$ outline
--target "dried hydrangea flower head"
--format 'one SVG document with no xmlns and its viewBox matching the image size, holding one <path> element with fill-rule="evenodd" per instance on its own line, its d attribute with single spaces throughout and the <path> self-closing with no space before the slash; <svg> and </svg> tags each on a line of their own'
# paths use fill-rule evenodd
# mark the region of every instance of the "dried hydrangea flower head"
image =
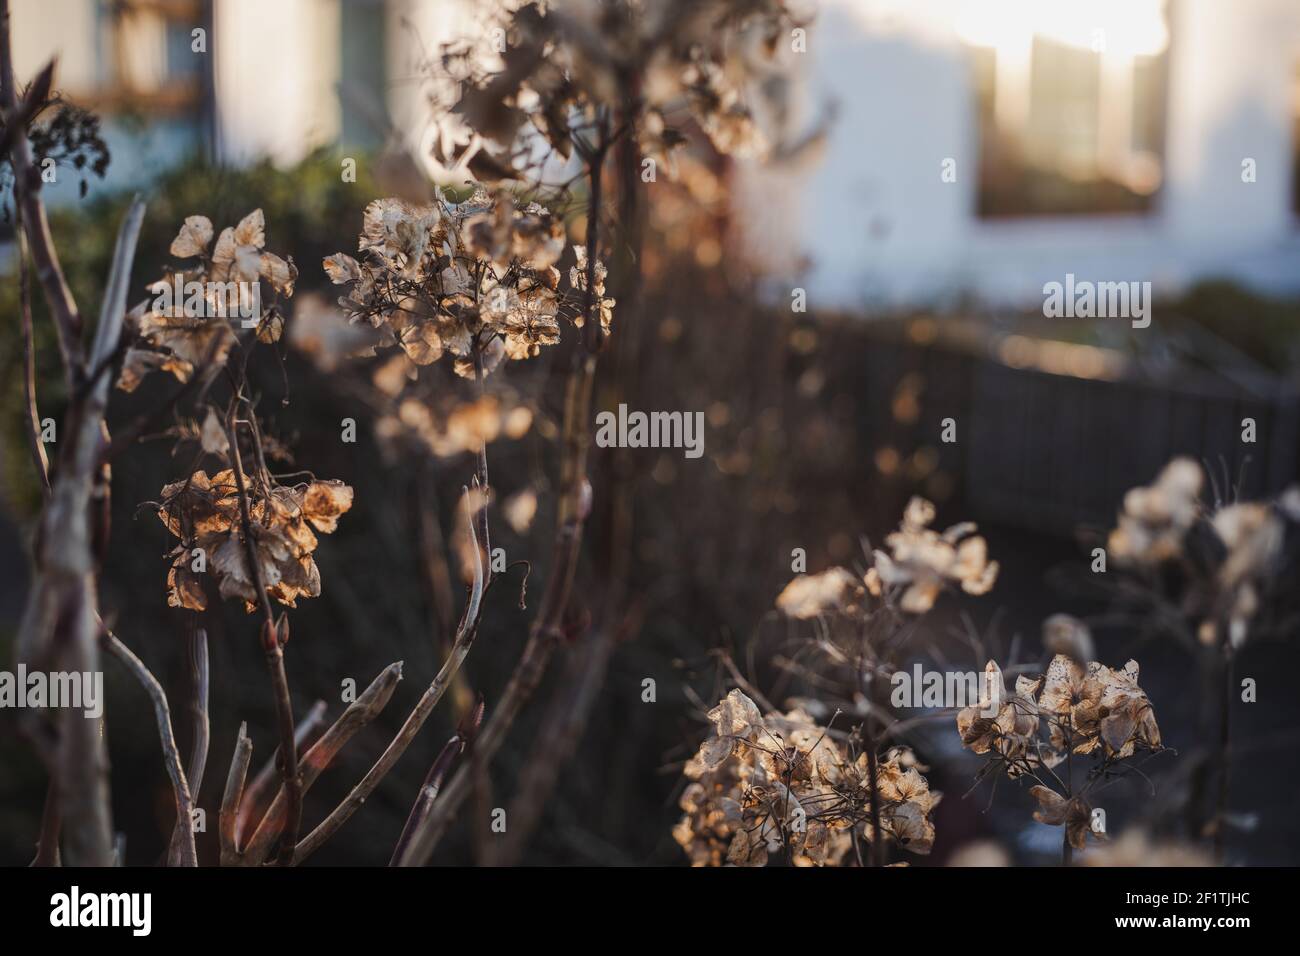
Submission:
<svg viewBox="0 0 1300 956">
<path fill-rule="evenodd" d="M 960 710 L 956 720 L 963 744 L 977 754 L 998 754 L 1013 764 L 1024 759 L 1025 767 L 1054 766 L 1064 758 L 1066 748 L 1077 754 L 1098 753 L 1108 758 L 1128 758 L 1140 747 L 1153 750 L 1161 747 L 1161 736 L 1150 701 L 1137 683 L 1139 667 L 1132 659 L 1119 671 L 1093 661 L 1082 665 L 1060 653 L 1053 658 L 1044 676 L 1033 680 L 1018 675 L 1015 694 L 1008 694 L 996 661 L 987 662 L 980 703 Z M 1036 751 L 1042 761 L 1035 761 L 1034 737 L 1046 726 L 1051 752 Z"/>
<path fill-rule="evenodd" d="M 1203 505 L 1200 497 L 1205 478 L 1202 468 L 1187 457 L 1170 461 L 1151 486 L 1132 489 L 1126 494 L 1116 527 L 1109 536 L 1108 551 L 1121 566 L 1149 572 L 1168 564 L 1178 572 L 1141 582 L 1145 588 L 1177 583 L 1181 590 L 1173 598 L 1189 627 L 1178 634 L 1193 633 L 1201 644 L 1237 651 L 1249 640 L 1252 625 L 1278 590 L 1273 586 L 1283 565 L 1288 520 L 1299 520 L 1288 503 L 1300 500 L 1293 488 L 1269 503 L 1232 500 L 1235 494 L 1225 473 L 1225 487 L 1212 482 L 1213 506 Z"/>
<path fill-rule="evenodd" d="M 167 371 L 180 381 L 188 381 L 194 370 L 205 362 L 223 364 L 236 337 L 230 321 L 236 317 L 255 318 L 258 340 L 266 342 L 279 340 L 284 322 L 274 299 L 292 295 L 298 272 L 292 261 L 265 250 L 265 225 L 262 209 L 255 209 L 234 226 L 223 229 L 210 251 L 214 230 L 209 218 L 199 215 L 188 216 L 170 247 L 170 254 L 181 260 L 193 260 L 188 267 L 149 286 L 154 298 L 142 302 L 128 313 L 127 323 L 139 340 L 128 349 L 117 385 L 124 391 L 133 391 L 150 371 Z M 269 307 L 261 293 L 262 281 L 273 291 Z M 254 303 L 258 308 L 257 316 L 243 316 Z"/>
<path fill-rule="evenodd" d="M 1135 488 L 1126 493 L 1117 526 L 1109 536 L 1107 552 L 1123 565 L 1153 566 L 1181 554 L 1184 535 L 1198 517 L 1200 510 L 1199 499 L 1204 479 L 1200 465 L 1188 458 L 1176 458 L 1165 466 L 1151 486 Z"/>
<path fill-rule="evenodd" d="M 828 731 L 801 709 L 763 715 L 755 703 L 740 690 L 733 690 L 707 715 L 715 728 L 683 770 L 688 783 L 680 802 L 684 815 L 672 832 L 694 865 L 764 866 L 775 854 L 801 866 L 841 865 L 852 851 L 855 833 L 871 841 L 869 767 L 865 755 L 854 761 Z M 895 747 L 877 764 L 877 788 L 882 836 L 915 853 L 928 853 L 935 837 L 930 815 L 940 795 L 931 793 L 909 750 Z"/>
<path fill-rule="evenodd" d="M 986 666 L 980 686 L 980 698 L 977 704 L 962 709 L 957 716 L 957 726 L 963 745 L 978 754 L 997 753 L 1006 758 L 1021 758 L 1029 751 L 1038 731 L 1038 712 L 1032 697 L 1039 683 L 1018 675 L 1015 694 L 1008 693 L 1002 671 L 995 661 L 989 660 Z"/>
<path fill-rule="evenodd" d="M 1015 694 L 1007 695 L 999 666 L 992 660 L 986 666 L 986 687 L 979 705 L 965 708 L 957 716 L 957 727 L 963 746 L 992 758 L 986 769 L 999 769 L 1012 778 L 1028 777 L 1037 783 L 1030 791 L 1040 805 L 1033 818 L 1048 825 L 1065 827 L 1067 845 L 1081 850 L 1093 826 L 1092 808 L 1086 797 L 1091 783 L 1104 777 L 1111 763 L 1131 757 L 1139 750 L 1160 751 L 1161 737 L 1151 703 L 1138 684 L 1138 663 L 1130 660 L 1120 671 L 1092 661 L 1083 665 L 1064 654 L 1056 654 L 1044 675 L 1035 679 L 1018 676 Z M 1096 762 L 1084 785 L 1071 792 L 1060 780 L 1073 777 L 1049 771 L 1074 756 L 1089 756 Z M 1045 727 L 1047 740 L 1039 739 Z M 1064 796 L 1055 787 L 1067 790 Z"/>
<path fill-rule="evenodd" d="M 1136 748 L 1160 749 L 1160 732 L 1150 700 L 1138 684 L 1138 662 L 1130 661 L 1119 671 L 1091 660 L 1084 666 L 1060 653 L 1048 664 L 1048 672 L 1035 681 L 1018 676 L 1014 695 L 1007 695 L 996 660 L 985 665 L 985 684 L 994 689 L 987 697 L 983 691 L 978 705 L 958 711 L 956 727 L 964 745 L 977 753 L 997 752 L 1010 757 L 1023 753 L 1028 741 L 1044 725 L 1054 750 L 1064 750 L 1068 740 L 1074 753 L 1102 752 L 1109 757 L 1130 757 Z"/>
<path fill-rule="evenodd" d="M 855 608 L 863 593 L 862 583 L 853 573 L 842 567 L 835 567 L 821 573 L 800 575 L 791 580 L 776 599 L 776 608 L 787 616 L 799 620 L 810 620 L 826 614 L 848 612 Z"/>
<path fill-rule="evenodd" d="M 235 474 L 229 467 L 209 477 L 203 469 L 162 489 L 159 517 L 170 533 L 181 540 L 169 555 L 173 560 L 168 574 L 168 605 L 199 611 L 208 607 L 201 574 L 210 572 L 216 580 L 221 597 L 242 599 L 250 613 L 259 601 L 253 572 L 248 563 Z M 332 533 L 340 516 L 352 507 L 353 489 L 339 481 L 315 481 L 294 486 L 266 486 L 245 475 L 242 482 L 248 491 L 254 550 L 267 593 L 282 604 L 295 608 L 298 598 L 319 596 L 321 588 L 319 571 L 312 556 L 319 542 L 314 532 Z M 206 570 L 196 570 L 194 549 L 201 549 Z"/>
<path fill-rule="evenodd" d="M 1089 663 L 1083 691 L 1085 700 L 1096 700 L 1098 718 L 1098 737 L 1108 756 L 1127 757 L 1132 755 L 1137 747 L 1156 749 L 1161 746 L 1161 736 L 1150 700 L 1138 684 L 1139 666 L 1135 660 L 1129 660 L 1123 669 L 1113 669 L 1095 662 Z"/>
<path fill-rule="evenodd" d="M 988 560 L 986 539 L 974 533 L 976 526 L 969 522 L 954 525 L 941 533 L 929 527 L 935 516 L 934 504 L 914 496 L 907 507 L 899 530 L 887 536 L 886 541 L 889 551 L 875 550 L 873 567 L 868 570 L 865 581 L 868 589 L 874 596 L 882 596 L 890 589 L 903 588 L 899 605 L 904 612 L 919 614 L 929 610 L 942 589 L 951 584 L 959 585 L 967 594 L 981 595 L 987 593 L 996 581 L 999 568 L 998 562 Z"/>
<path fill-rule="evenodd" d="M 533 423 L 533 412 L 511 396 L 488 394 L 466 402 L 444 394 L 433 398 L 411 395 L 401 398 L 394 407 L 383 412 L 376 423 L 376 436 L 384 453 L 394 461 L 401 460 L 402 451 L 416 447 L 438 458 L 449 458 L 466 452 L 473 453 L 500 439 L 518 440 L 528 433 Z"/>
<path fill-rule="evenodd" d="M 504 359 L 521 360 L 538 355 L 542 347 L 559 342 L 559 318 L 565 307 L 560 290 L 560 274 L 555 265 L 565 249 L 565 232 L 561 221 L 535 202 L 518 209 L 510 196 L 478 192 L 462 203 L 413 204 L 397 198 L 375 200 L 365 208 L 358 258 L 340 252 L 326 258 L 323 265 L 332 282 L 346 288 L 338 301 L 353 322 L 365 322 L 381 332 L 380 346 L 398 346 L 415 365 L 429 365 L 450 353 L 458 375 L 474 378 L 479 367 L 487 375 Z"/>
<path fill-rule="evenodd" d="M 1215 583 L 1224 604 L 1228 641 L 1233 650 L 1239 648 L 1246 642 L 1250 622 L 1260 608 L 1259 586 L 1276 572 L 1285 537 L 1284 522 L 1277 512 L 1267 504 L 1256 502 L 1234 503 L 1218 510 L 1209 522 L 1227 551 L 1215 574 Z M 1216 644 L 1221 639 L 1214 620 L 1208 620 L 1200 631 L 1201 641 Z"/>
<path fill-rule="evenodd" d="M 482 181 L 530 178 L 551 154 L 565 161 L 583 147 L 581 134 L 602 110 L 636 108 L 627 125 L 645 156 L 663 158 L 671 172 L 671 153 L 686 142 L 686 134 L 667 119 L 688 116 L 723 154 L 764 155 L 779 145 L 781 120 L 788 115 L 788 84 L 767 82 L 786 68 L 780 55 L 781 40 L 811 20 L 811 11 L 789 0 L 563 0 L 559 2 L 510 4 L 492 27 L 505 32 L 507 50 L 497 56 L 487 44 L 469 39 L 443 47 L 442 64 L 452 82 L 431 91 L 443 117 L 432 156 L 449 172 L 467 172 Z M 628 97 L 629 77 L 639 95 Z"/>
</svg>

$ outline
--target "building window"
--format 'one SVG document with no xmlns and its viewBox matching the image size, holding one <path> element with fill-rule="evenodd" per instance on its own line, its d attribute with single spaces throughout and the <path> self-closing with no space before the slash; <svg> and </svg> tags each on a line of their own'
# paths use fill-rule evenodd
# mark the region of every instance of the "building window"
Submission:
<svg viewBox="0 0 1300 956">
<path fill-rule="evenodd" d="M 192 30 L 198 27 L 210 28 L 204 3 L 199 0 L 120 0 L 102 7 L 103 78 L 101 88 L 90 97 L 88 105 L 106 112 L 133 112 L 154 116 L 159 114 L 175 116 L 191 113 L 202 101 L 209 56 L 192 52 Z"/>
<path fill-rule="evenodd" d="M 984 15 L 961 31 L 970 51 L 979 140 L 978 214 L 985 217 L 1141 212 L 1150 210 L 1163 176 L 1168 33 L 1161 0 L 1133 0 L 1129 5 L 1090 10 L 1090 5 L 1033 4 L 1004 0 L 984 8 Z"/>
</svg>

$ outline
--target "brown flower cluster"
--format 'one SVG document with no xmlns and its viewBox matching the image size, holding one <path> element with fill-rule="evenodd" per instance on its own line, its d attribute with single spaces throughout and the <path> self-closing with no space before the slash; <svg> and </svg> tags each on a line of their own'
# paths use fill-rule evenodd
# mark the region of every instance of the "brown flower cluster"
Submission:
<svg viewBox="0 0 1300 956">
<path fill-rule="evenodd" d="M 715 728 L 683 770 L 688 783 L 679 803 L 684 814 L 672 833 L 694 865 L 760 866 L 787 853 L 791 863 L 801 866 L 841 865 L 852 851 L 855 833 L 872 841 L 870 814 L 871 793 L 868 756 L 851 757 L 826 728 L 821 727 L 802 709 L 763 716 L 754 702 L 740 690 L 732 690 L 708 715 Z M 882 836 L 917 854 L 929 853 L 935 835 L 929 815 L 941 796 L 931 792 L 907 748 L 894 748 L 877 763 L 876 776 Z"/>
<path fill-rule="evenodd" d="M 453 45 L 443 50 L 443 63 L 459 83 L 433 157 L 449 169 L 461 164 L 480 180 L 526 178 L 525 168 L 536 164 L 537 133 L 566 161 L 600 111 L 620 109 L 643 153 L 673 170 L 672 153 L 687 141 L 678 119 L 689 117 L 723 154 L 752 155 L 770 152 L 776 138 L 774 118 L 784 115 L 786 84 L 764 82 L 778 71 L 779 44 L 812 18 L 791 0 L 571 0 L 562 4 L 522 3 L 509 10 L 499 28 L 507 34 L 506 50 L 499 58 L 485 57 L 480 44 Z M 636 100 L 626 98 L 628 76 L 640 77 Z"/>
<path fill-rule="evenodd" d="M 935 514 L 933 503 L 914 496 L 907 506 L 900 529 L 885 538 L 889 551 L 874 550 L 872 567 L 861 577 L 840 566 L 815 574 L 805 574 L 792 579 L 776 599 L 776 607 L 791 619 L 808 620 L 831 614 L 857 616 L 864 612 L 867 595 L 892 601 L 896 597 L 903 612 L 919 614 L 930 610 L 942 589 L 953 584 L 970 594 L 983 595 L 992 588 L 999 570 L 998 562 L 988 560 L 986 539 L 973 533 L 977 525 L 966 521 L 940 533 L 928 527 Z"/>
<path fill-rule="evenodd" d="M 566 248 L 563 222 L 535 202 L 518 209 L 508 195 L 492 197 L 481 190 L 462 203 L 413 204 L 398 198 L 377 199 L 365 208 L 358 258 L 339 252 L 323 260 L 329 279 L 347 290 L 338 300 L 353 322 L 366 322 L 380 332 L 379 346 L 398 346 L 416 365 L 427 365 L 450 353 L 458 375 L 474 378 L 477 359 L 486 375 L 504 359 L 519 360 L 539 355 L 541 347 L 559 342 L 559 319 L 563 306 L 557 262 Z"/>
<path fill-rule="evenodd" d="M 1062 763 L 1068 752 L 1129 758 L 1137 748 L 1159 749 L 1161 740 L 1152 705 L 1138 684 L 1139 664 L 1131 659 L 1123 669 L 1113 669 L 1094 661 L 1083 665 L 1060 653 L 1051 660 L 1046 674 L 1034 679 L 1018 675 L 1014 692 L 1008 692 L 1001 669 L 992 659 L 986 665 L 979 703 L 960 710 L 956 722 L 963 744 L 977 754 L 993 754 L 1005 760 L 1011 776 L 1042 766 L 1050 768 Z M 1039 738 L 1042 732 L 1047 734 L 1046 746 Z"/>
<path fill-rule="evenodd" d="M 1120 564 L 1151 566 L 1178 556 L 1181 552 L 1184 536 L 1200 514 L 1200 495 L 1204 479 L 1200 466 L 1189 458 L 1177 458 L 1166 465 L 1152 485 L 1131 489 L 1125 496 L 1116 528 L 1110 533 L 1107 552 Z"/>
<path fill-rule="evenodd" d="M 222 598 L 240 598 L 252 612 L 258 600 L 255 578 L 247 558 L 236 477 L 231 468 L 209 476 L 201 469 L 185 480 L 164 486 L 159 516 L 166 528 L 181 541 L 170 554 L 172 561 L 168 576 L 168 605 L 199 611 L 208 607 L 202 577 L 208 571 L 214 576 Z M 272 486 L 259 489 L 251 477 L 244 476 L 243 483 L 248 492 L 254 550 L 267 593 L 285 606 L 295 607 L 298 598 L 319 596 L 321 587 L 319 571 L 312 557 L 318 543 L 315 532 L 329 533 L 335 530 L 339 516 L 351 508 L 354 490 L 339 481 L 316 481 L 294 486 Z"/>
<path fill-rule="evenodd" d="M 1206 477 L 1200 465 L 1188 458 L 1177 458 L 1168 463 L 1151 486 L 1133 488 L 1127 493 L 1114 530 L 1109 535 L 1108 552 L 1120 566 L 1149 574 L 1167 565 L 1179 565 L 1186 580 L 1180 607 L 1194 625 L 1197 640 L 1207 645 L 1229 644 L 1234 650 L 1244 644 L 1265 600 L 1263 594 L 1277 574 L 1283 553 L 1287 520 L 1300 521 L 1300 508 L 1287 505 L 1300 499 L 1300 493 L 1293 489 L 1274 502 L 1235 501 L 1208 507 L 1200 500 Z M 1214 498 L 1219 499 L 1220 488 L 1214 488 Z"/>
<path fill-rule="evenodd" d="M 999 568 L 998 562 L 988 560 L 986 539 L 973 533 L 977 526 L 969 521 L 955 525 L 940 533 L 928 527 L 936 515 L 933 504 L 919 497 L 913 497 L 907 507 L 899 530 L 886 537 L 889 553 L 877 549 L 874 553 L 874 564 L 865 577 L 867 588 L 873 595 L 880 596 L 888 590 L 902 589 L 899 605 L 904 612 L 923 613 L 931 608 L 940 591 L 949 584 L 957 584 L 966 594 L 981 595 L 987 593 L 996 581 Z"/>
<path fill-rule="evenodd" d="M 207 216 L 188 216 L 170 247 L 170 254 L 181 260 L 193 260 L 189 266 L 156 282 L 149 289 L 155 298 L 141 302 L 127 314 L 127 323 L 138 339 L 127 351 L 117 384 L 123 391 L 134 391 L 146 375 L 155 370 L 170 372 L 178 381 L 188 381 L 196 368 L 206 363 L 223 364 L 236 337 L 230 321 L 254 304 L 252 292 L 257 291 L 257 338 L 265 343 L 278 340 L 283 330 L 283 319 L 274 303 L 266 307 L 260 290 L 263 279 L 276 296 L 292 296 L 298 272 L 292 261 L 265 250 L 265 225 L 262 209 L 255 209 L 233 227 L 224 228 L 209 252 L 215 228 Z"/>
<path fill-rule="evenodd" d="M 1086 786 L 1065 797 L 1045 781 L 1051 780 L 1061 789 L 1066 789 L 1052 770 L 1074 755 L 1091 756 L 1104 765 L 1133 756 L 1138 750 L 1160 751 L 1161 736 L 1152 705 L 1138 683 L 1139 665 L 1131 660 L 1121 669 L 1113 669 L 1096 662 L 1081 664 L 1061 653 L 1053 658 L 1046 673 L 1036 678 L 1017 677 L 1014 693 L 1007 691 L 1001 668 L 992 659 L 987 663 L 979 703 L 959 711 L 956 724 L 963 745 L 978 754 L 987 755 L 1011 778 L 1028 777 L 1038 782 L 1030 791 L 1040 804 L 1034 818 L 1046 824 L 1065 826 L 1071 847 L 1082 848 L 1087 834 L 1092 831 L 1091 808 L 1086 799 Z"/>
<path fill-rule="evenodd" d="M 446 395 L 441 401 L 427 400 L 414 396 L 403 397 L 392 409 L 383 413 L 376 423 L 376 435 L 385 454 L 398 461 L 403 450 L 415 446 L 438 458 L 449 458 L 465 452 L 476 452 L 485 445 L 502 438 L 517 440 L 527 434 L 532 425 L 533 414 L 529 407 L 508 395 L 500 396 L 490 394 L 471 401 L 457 401 Z"/>
</svg>

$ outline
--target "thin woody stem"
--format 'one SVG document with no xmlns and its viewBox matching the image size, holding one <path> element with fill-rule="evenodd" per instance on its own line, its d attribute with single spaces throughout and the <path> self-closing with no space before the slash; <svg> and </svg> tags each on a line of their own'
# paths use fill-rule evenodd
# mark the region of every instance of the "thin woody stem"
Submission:
<svg viewBox="0 0 1300 956">
<path fill-rule="evenodd" d="M 196 802 L 199 797 L 206 766 L 209 744 L 210 728 L 208 712 L 209 690 L 209 663 L 206 631 L 201 627 L 192 627 L 187 641 L 192 693 L 189 702 L 193 736 L 191 754 L 187 775 L 192 797 Z M 183 840 L 182 827 L 190 829 L 190 821 L 178 821 L 173 836 L 169 856 L 169 865 L 178 865 L 181 857 Z"/>
<path fill-rule="evenodd" d="M 179 838 L 178 861 L 180 866 L 193 867 L 197 865 L 197 860 L 192 822 L 193 800 L 176 742 L 167 697 L 161 685 L 145 664 L 109 630 L 105 627 L 101 633 L 101 640 L 107 650 L 122 662 L 144 688 L 152 700 L 167 771 L 172 782 L 177 814 L 176 832 Z"/>
<path fill-rule="evenodd" d="M 482 608 L 485 575 L 484 562 L 476 541 L 471 541 L 471 551 L 475 556 L 475 581 L 461 619 L 452 649 L 438 673 L 382 755 L 342 802 L 295 848 L 293 864 L 299 864 L 318 849 L 356 812 L 384 778 L 409 746 L 459 670 L 476 637 Z M 467 523 L 471 537 L 474 533 L 471 514 Z M 466 507 L 470 504 L 466 495 Z"/>
<path fill-rule="evenodd" d="M 245 825 L 250 822 L 257 823 L 265 813 L 269 799 L 264 799 L 278 775 L 278 748 L 255 775 L 251 783 L 247 784 L 242 797 L 235 829 L 236 843 L 241 846 Z M 327 705 L 319 699 L 298 723 L 295 729 L 295 746 L 301 754 L 316 733 L 325 723 Z"/>
<path fill-rule="evenodd" d="M 40 419 L 37 401 L 34 332 L 31 304 L 31 288 L 27 241 L 23 228 L 19 209 L 16 233 L 19 250 L 20 276 L 19 280 L 20 312 L 24 349 L 24 400 L 28 442 L 34 465 L 46 499 L 50 497 L 49 463 L 44 444 L 40 437 Z"/>
<path fill-rule="evenodd" d="M 490 492 L 487 453 L 487 439 L 485 435 L 480 445 L 478 452 L 476 477 L 482 499 L 477 512 L 472 519 L 478 523 L 477 534 L 477 543 L 481 551 L 488 556 L 483 571 L 485 589 L 491 580 L 491 549 L 488 511 Z M 473 353 L 475 374 L 481 398 L 485 392 L 485 382 L 481 347 L 476 343 Z"/>
<path fill-rule="evenodd" d="M 287 805 L 280 862 L 286 863 L 285 855 L 292 853 L 301 819 L 302 798 L 291 700 L 278 632 L 257 553 L 248 494 L 244 479 L 243 469 L 234 419 L 239 402 L 238 398 L 231 403 L 226 425 L 232 465 L 237 487 L 245 556 L 263 615 L 262 642 L 275 700 L 280 746 L 278 758 L 287 798 Z"/>
<path fill-rule="evenodd" d="M 219 831 L 221 851 L 220 862 L 222 866 L 238 865 L 240 861 L 237 846 L 237 821 L 241 804 L 245 794 L 244 789 L 252 753 L 252 743 L 248 736 L 246 723 L 242 722 L 223 794 L 219 820 Z"/>
<path fill-rule="evenodd" d="M 589 161 L 590 192 L 588 198 L 586 283 L 584 307 L 584 347 L 576 350 L 566 393 L 563 454 L 561 462 L 561 493 L 553 550 L 552 573 L 520 659 L 491 717 L 487 720 L 475 748 L 475 760 L 487 767 L 512 725 L 540 682 L 552 653 L 563 637 L 562 623 L 576 571 L 585 520 L 590 509 L 591 490 L 585 474 L 595 370 L 601 342 L 600 304 L 595 291 L 600 234 L 601 176 L 609 142 L 602 129 L 602 140 Z M 413 837 L 407 859 L 416 866 L 425 864 L 473 788 L 471 767 L 462 765 L 444 788 L 423 826 Z"/>
<path fill-rule="evenodd" d="M 402 662 L 395 662 L 384 669 L 309 750 L 302 757 L 300 781 L 302 793 L 308 791 L 349 740 L 383 711 L 402 677 Z M 286 791 L 282 785 L 241 854 L 245 865 L 260 865 L 266 858 L 286 819 Z"/>
<path fill-rule="evenodd" d="M 1219 702 L 1219 721 L 1215 760 L 1218 778 L 1217 782 L 1216 805 L 1213 828 L 1213 849 L 1215 862 L 1220 866 L 1224 865 L 1226 852 L 1227 820 L 1229 808 L 1230 760 L 1230 702 L 1233 689 L 1231 653 L 1225 648 L 1222 656 L 1223 684 L 1218 690 Z"/>
</svg>

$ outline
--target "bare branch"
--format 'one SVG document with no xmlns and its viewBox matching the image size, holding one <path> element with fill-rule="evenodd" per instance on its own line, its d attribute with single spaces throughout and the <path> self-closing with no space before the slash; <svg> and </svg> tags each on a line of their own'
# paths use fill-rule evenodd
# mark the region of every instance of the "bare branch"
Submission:
<svg viewBox="0 0 1300 956">
<path fill-rule="evenodd" d="M 451 653 L 397 734 L 371 769 L 334 811 L 299 844 L 294 854 L 294 864 L 299 863 L 321 846 L 356 812 L 400 758 L 415 737 L 451 682 L 469 651 L 477 634 L 484 584 L 483 554 L 475 537 L 472 510 L 467 514 L 471 546 L 470 552 L 476 556 L 475 577 L 469 600 L 464 611 Z M 468 493 L 462 498 L 466 508 L 471 508 Z"/>
<path fill-rule="evenodd" d="M 383 711 L 402 676 L 402 661 L 388 665 L 338 719 L 305 754 L 300 766 L 301 790 L 305 793 L 348 741 Z M 266 858 L 276 837 L 280 835 L 287 817 L 287 796 L 283 786 L 274 799 L 242 853 L 245 865 L 260 865 Z"/>
<path fill-rule="evenodd" d="M 192 695 L 189 704 L 193 726 L 193 736 L 191 756 L 187 775 L 193 800 L 198 802 L 206 766 L 209 744 L 210 729 L 208 713 L 209 681 L 208 652 L 206 631 L 200 627 L 194 628 L 188 639 L 188 650 Z M 169 856 L 170 865 L 180 865 L 180 853 L 183 839 L 181 821 L 179 821 L 173 835 Z"/>
<path fill-rule="evenodd" d="M 24 349 L 24 399 L 28 442 L 34 465 L 46 499 L 50 497 L 49 463 L 44 444 L 40 437 L 41 426 L 36 393 L 36 378 L 34 332 L 31 305 L 30 272 L 28 264 L 28 247 L 20 221 L 17 229 L 20 275 L 19 280 L 20 312 Z"/>
<path fill-rule="evenodd" d="M 591 490 L 586 474 L 594 376 L 603 335 L 596 292 L 596 265 L 599 254 L 602 168 L 609 144 L 605 135 L 589 164 L 589 182 L 584 348 L 576 350 L 566 390 L 563 449 L 560 482 L 562 493 L 558 508 L 551 575 L 522 654 L 496 709 L 486 724 L 476 749 L 476 760 L 488 765 L 509 729 L 540 682 L 553 651 L 563 636 L 561 624 L 567 607 L 579 556 L 584 524 L 590 510 Z M 418 866 L 427 861 L 473 786 L 468 767 L 461 766 L 412 840 L 408 859 Z"/>
<path fill-rule="evenodd" d="M 411 839 L 429 813 L 444 779 L 458 757 L 471 745 L 481 723 L 484 711 L 483 701 L 481 697 L 473 709 L 465 715 L 455 735 L 449 740 L 431 766 L 396 845 L 389 866 L 404 866 Z"/>
<path fill-rule="evenodd" d="M 221 849 L 221 866 L 230 866 L 239 864 L 237 845 L 236 824 L 248 769 L 252 754 L 252 743 L 247 733 L 247 723 L 241 724 L 224 791 L 219 820 L 219 830 Z"/>
<path fill-rule="evenodd" d="M 192 867 L 197 865 L 197 861 L 192 824 L 193 801 L 175 739 L 167 697 L 160 683 L 139 658 L 105 627 L 102 632 L 102 641 L 107 650 L 120 660 L 141 684 L 152 700 L 161 741 L 166 769 L 172 782 L 176 807 L 178 828 L 181 832 L 180 865 Z"/>
<path fill-rule="evenodd" d="M 262 766 L 246 789 L 240 806 L 236 828 L 236 842 L 241 841 L 247 823 L 251 820 L 260 820 L 265 811 L 265 806 L 269 801 L 267 797 L 272 783 L 278 775 L 278 748 Z M 327 714 L 327 704 L 322 700 L 317 700 L 295 729 L 295 746 L 298 752 L 302 752 L 317 730 L 325 725 Z"/>
<path fill-rule="evenodd" d="M 291 699 L 284 664 L 279 628 L 276 623 L 258 555 L 235 423 L 235 417 L 239 401 L 231 402 L 226 424 L 232 465 L 238 494 L 242 534 L 249 574 L 257 594 L 259 605 L 264 615 L 261 638 L 273 690 L 280 741 L 280 747 L 277 758 L 287 794 L 287 815 L 284 829 L 285 837 L 284 856 L 290 854 L 296 842 L 302 807 L 302 788 L 299 773 Z"/>
</svg>

